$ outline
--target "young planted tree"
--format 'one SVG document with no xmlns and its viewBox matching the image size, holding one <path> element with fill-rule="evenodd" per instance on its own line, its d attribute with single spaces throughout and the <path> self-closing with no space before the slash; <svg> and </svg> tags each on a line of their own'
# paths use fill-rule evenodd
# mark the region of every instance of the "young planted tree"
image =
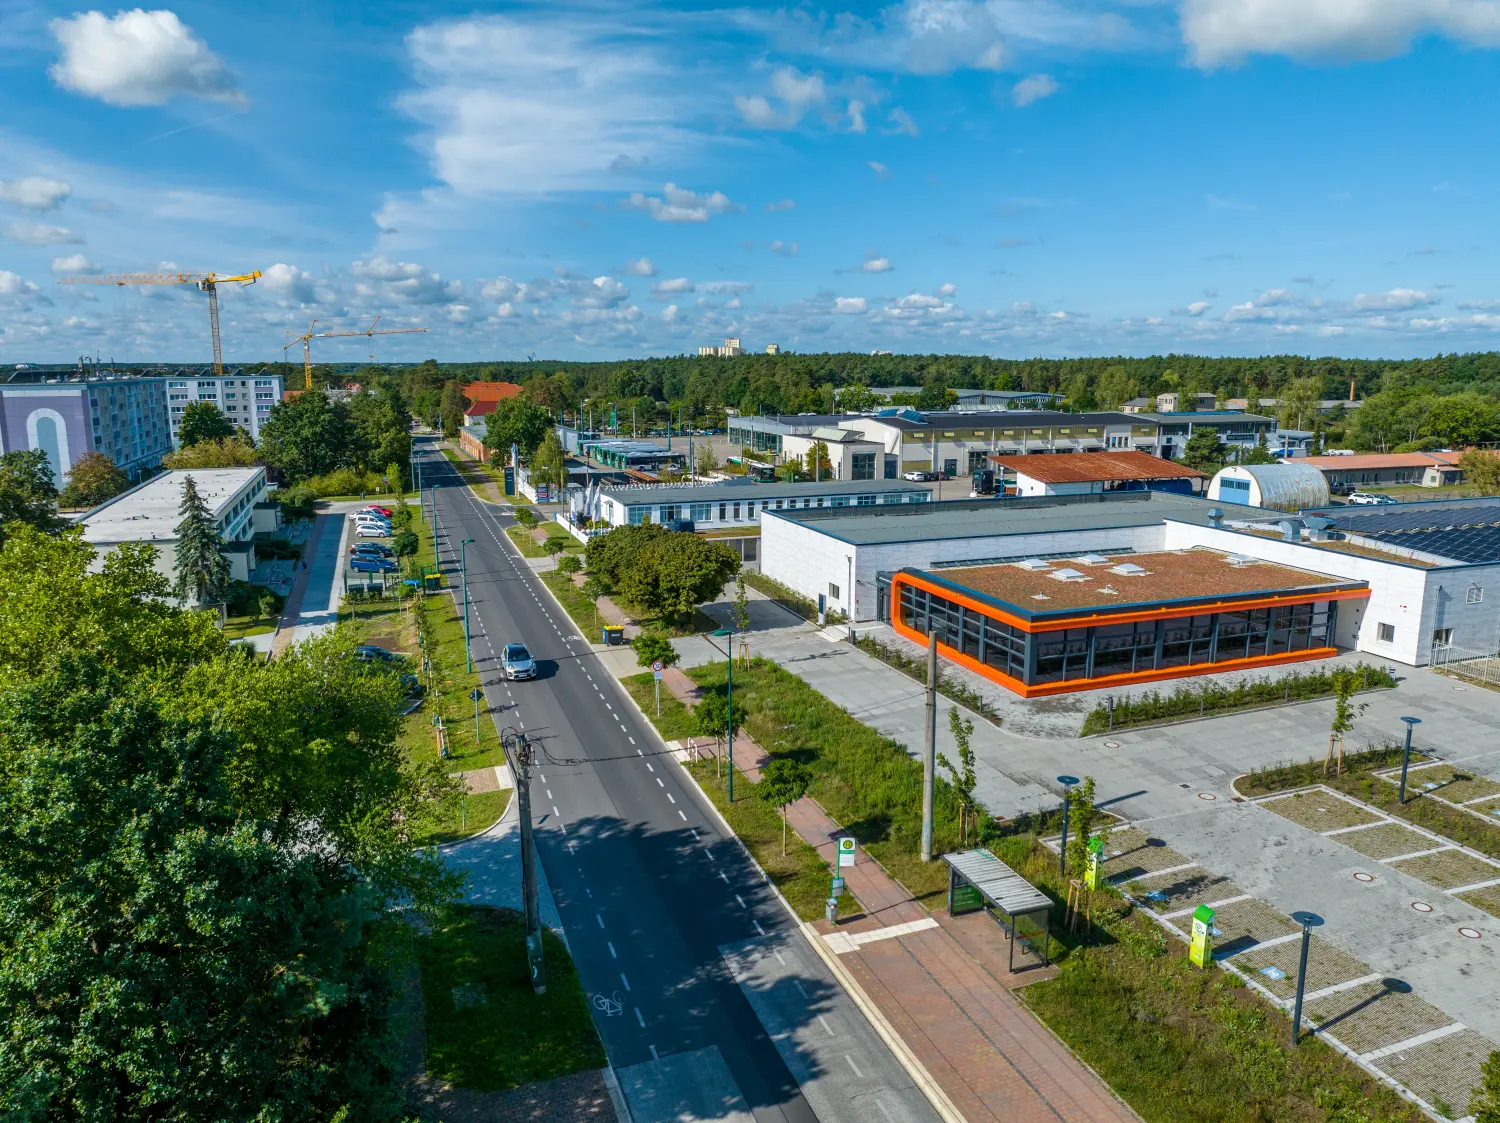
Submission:
<svg viewBox="0 0 1500 1123">
<path fill-rule="evenodd" d="M 971 745 L 974 723 L 960 714 L 956 707 L 950 707 L 949 727 L 955 741 L 959 764 L 957 768 L 941 753 L 937 753 L 937 763 L 948 771 L 951 783 L 960 799 L 960 844 L 967 844 L 969 827 L 976 806 L 974 796 L 977 780 L 975 769 L 975 757 Z"/>
<path fill-rule="evenodd" d="M 565 575 L 570 576 L 581 571 L 583 567 L 582 561 L 574 554 L 567 554 L 557 560 L 556 571 Z"/>
<path fill-rule="evenodd" d="M 696 457 L 696 470 L 699 475 L 710 475 L 717 471 L 721 465 L 715 456 L 712 448 L 707 442 L 698 449 Z"/>
<path fill-rule="evenodd" d="M 199 493 L 193 477 L 189 474 L 183 480 L 181 504 L 179 510 L 182 519 L 176 527 L 175 590 L 177 597 L 184 603 L 192 601 L 198 604 L 216 603 L 223 595 L 230 579 L 230 565 L 223 553 L 225 545 L 216 523 Z"/>
<path fill-rule="evenodd" d="M 543 552 L 549 556 L 554 556 L 563 552 L 566 548 L 566 544 L 563 538 L 557 535 L 551 535 L 541 544 Z"/>
<path fill-rule="evenodd" d="M 630 643 L 637 656 L 639 667 L 651 667 L 654 661 L 660 661 L 666 667 L 675 666 L 679 660 L 679 654 L 668 638 L 658 633 L 643 633 Z"/>
<path fill-rule="evenodd" d="M 736 576 L 736 593 L 732 608 L 732 621 L 735 631 L 739 634 L 741 651 L 745 662 L 748 662 L 749 646 L 747 637 L 750 624 L 750 618 L 747 589 L 742 574 Z"/>
<path fill-rule="evenodd" d="M 1328 749 L 1324 764 L 1324 773 L 1326 777 L 1330 760 L 1336 756 L 1335 775 L 1342 775 L 1344 736 L 1352 730 L 1354 720 L 1367 709 L 1368 703 L 1354 704 L 1351 698 L 1359 688 L 1363 677 L 1345 667 L 1332 672 L 1332 682 L 1335 702 Z"/>
<path fill-rule="evenodd" d="M 1070 871 L 1078 872 L 1085 868 L 1090 840 L 1096 837 L 1107 843 L 1109 833 L 1108 822 L 1095 806 L 1095 779 L 1087 775 L 1081 783 L 1069 790 L 1069 836 L 1067 856 L 1067 866 Z"/>
<path fill-rule="evenodd" d="M 761 779 L 754 787 L 757 797 L 776 808 L 783 822 L 782 846 L 782 856 L 786 857 L 787 829 L 786 808 L 805 796 L 813 780 L 813 773 L 805 764 L 789 758 L 777 757 L 768 762 L 761 770 Z"/>
<path fill-rule="evenodd" d="M 708 690 L 703 693 L 693 712 L 696 732 L 701 735 L 713 737 L 715 742 L 716 779 L 720 774 L 719 764 L 723 756 L 718 750 L 719 739 L 728 735 L 729 719 L 728 700 L 726 694 L 716 690 Z"/>
<path fill-rule="evenodd" d="M 257 603 L 260 619 L 269 619 L 275 617 L 278 613 L 278 599 L 272 594 L 267 592 L 261 595 Z"/>
</svg>

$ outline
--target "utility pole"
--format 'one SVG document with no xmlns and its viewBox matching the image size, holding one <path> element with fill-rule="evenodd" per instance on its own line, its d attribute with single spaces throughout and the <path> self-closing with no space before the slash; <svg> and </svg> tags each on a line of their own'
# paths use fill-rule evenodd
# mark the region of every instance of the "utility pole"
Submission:
<svg viewBox="0 0 1500 1123">
<path fill-rule="evenodd" d="M 545 994 L 546 986 L 539 904 L 535 846 L 530 805 L 529 770 L 534 758 L 534 751 L 525 733 L 508 726 L 502 733 L 502 746 L 515 786 L 520 826 L 522 881 L 527 954 L 534 994 Z"/>
<path fill-rule="evenodd" d="M 935 745 L 937 718 L 937 633 L 929 618 L 929 631 L 926 714 L 923 760 L 922 817 L 920 856 L 923 862 L 933 860 L 933 819 L 935 772 Z"/>
</svg>

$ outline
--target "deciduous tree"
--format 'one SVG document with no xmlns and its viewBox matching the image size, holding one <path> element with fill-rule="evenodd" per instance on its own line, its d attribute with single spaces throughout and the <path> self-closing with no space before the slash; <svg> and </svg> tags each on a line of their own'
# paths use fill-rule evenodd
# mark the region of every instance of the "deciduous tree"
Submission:
<svg viewBox="0 0 1500 1123">
<path fill-rule="evenodd" d="M 234 426 L 213 402 L 197 401 L 187 403 L 183 412 L 178 434 L 178 443 L 183 448 L 189 448 L 203 440 L 228 440 L 235 436 Z"/>
<path fill-rule="evenodd" d="M 951 783 L 960 801 L 960 844 L 966 843 L 972 813 L 976 805 L 974 795 L 977 784 L 974 753 L 971 744 L 974 722 L 960 714 L 956 707 L 950 707 L 949 720 L 950 731 L 954 739 L 960 765 L 956 768 L 942 753 L 937 753 L 936 762 L 949 772 Z"/>
<path fill-rule="evenodd" d="M 498 402 L 494 411 L 487 418 L 484 446 L 507 458 L 513 443 L 522 458 L 530 458 L 541 443 L 552 423 L 545 410 L 525 395 L 518 395 Z"/>
<path fill-rule="evenodd" d="M 799 761 L 786 757 L 775 757 L 760 770 L 760 780 L 755 786 L 755 792 L 758 798 L 776 808 L 783 822 L 782 855 L 786 856 L 787 830 L 786 808 L 805 796 L 814 778 L 811 769 Z"/>
<path fill-rule="evenodd" d="M 0 454 L 0 545 L 17 525 L 25 525 L 46 533 L 56 533 L 67 524 L 56 513 L 58 495 L 52 470 L 45 452 L 37 449 Z"/>
<path fill-rule="evenodd" d="M 679 654 L 668 638 L 658 633 L 643 633 L 630 643 L 637 656 L 638 666 L 650 668 L 655 661 L 660 661 L 666 667 L 675 666 L 679 660 Z"/>
<path fill-rule="evenodd" d="M 205 439 L 189 447 L 184 447 L 163 457 L 163 467 L 174 470 L 249 467 L 263 463 L 261 453 L 249 442 L 236 439 Z"/>
<path fill-rule="evenodd" d="M 67 507 L 94 507 L 120 494 L 131 486 L 129 478 L 107 454 L 91 449 L 79 457 L 68 472 L 68 483 L 59 497 L 59 505 Z"/>
<path fill-rule="evenodd" d="M 260 452 L 265 462 L 281 470 L 288 483 L 295 483 L 345 467 L 357 467 L 362 461 L 362 442 L 350 419 L 348 407 L 342 402 L 330 402 L 322 392 L 307 391 L 290 400 L 275 405 L 261 428 Z"/>
</svg>

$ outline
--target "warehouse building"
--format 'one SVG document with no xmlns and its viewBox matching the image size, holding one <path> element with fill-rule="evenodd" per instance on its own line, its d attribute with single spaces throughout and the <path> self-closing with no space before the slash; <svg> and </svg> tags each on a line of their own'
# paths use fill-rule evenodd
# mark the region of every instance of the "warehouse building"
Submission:
<svg viewBox="0 0 1500 1123">
<path fill-rule="evenodd" d="M 1333 508 L 1298 514 L 1220 506 L 1205 499 L 1154 491 L 1117 491 L 1001 500 L 984 499 L 872 508 L 772 510 L 762 514 L 761 568 L 767 575 L 860 621 L 878 620 L 923 639 L 926 633 L 901 616 L 917 609 L 919 596 L 943 598 L 941 618 L 959 608 L 990 621 L 997 650 L 1008 633 L 1004 667 L 991 662 L 988 630 L 982 659 L 958 625 L 939 650 L 1019 693 L 1036 694 L 1206 673 L 1233 659 L 1245 667 L 1311 658 L 1350 648 L 1417 666 L 1428 663 L 1436 644 L 1495 651 L 1500 641 L 1500 606 L 1485 590 L 1500 579 L 1500 499 L 1456 501 L 1418 516 L 1406 508 L 1438 508 L 1439 503 L 1377 508 Z M 1056 650 L 1044 645 L 1065 643 L 1061 678 L 1051 678 Z M 1133 651 L 1128 672 L 1115 649 L 1125 645 Z"/>
<path fill-rule="evenodd" d="M 1460 453 L 1435 451 L 1429 452 L 1311 456 L 1299 461 L 1321 470 L 1331 490 L 1342 492 L 1368 487 L 1409 485 L 1436 487 L 1462 482 L 1463 472 L 1457 465 Z"/>
<path fill-rule="evenodd" d="M 1329 501 L 1329 489 L 1323 474 L 1304 460 L 1289 463 L 1225 467 L 1215 475 L 1208 486 L 1207 498 L 1217 502 L 1289 512 L 1326 505 Z"/>
<path fill-rule="evenodd" d="M 742 529 L 748 524 L 758 524 L 762 513 L 774 510 L 811 510 L 923 503 L 931 498 L 931 488 L 902 481 L 846 481 L 754 483 L 744 479 L 720 483 L 697 485 L 647 485 L 601 489 L 591 504 L 591 517 L 617 525 L 636 525 L 646 522 L 668 524 L 684 520 L 692 522 L 694 530 Z"/>
<path fill-rule="evenodd" d="M 85 539 L 103 555 L 126 542 L 146 542 L 157 548 L 156 570 L 175 581 L 176 526 L 180 523 L 183 481 L 191 476 L 225 543 L 233 580 L 246 581 L 256 564 L 253 539 L 256 533 L 274 531 L 279 524 L 279 506 L 271 499 L 265 467 L 179 470 L 164 472 L 89 511 L 77 520 Z"/>
<path fill-rule="evenodd" d="M 998 471 L 1003 471 L 1007 491 L 1022 496 L 1084 494 L 1099 492 L 1156 490 L 1187 494 L 1194 494 L 1208 477 L 1195 469 L 1138 451 L 1124 450 L 1040 456 L 993 456 L 988 461 Z"/>
</svg>

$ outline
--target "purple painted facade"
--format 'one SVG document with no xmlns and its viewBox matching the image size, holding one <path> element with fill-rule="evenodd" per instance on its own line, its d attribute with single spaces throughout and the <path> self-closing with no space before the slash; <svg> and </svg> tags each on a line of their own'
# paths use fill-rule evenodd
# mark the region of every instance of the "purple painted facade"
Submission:
<svg viewBox="0 0 1500 1123">
<path fill-rule="evenodd" d="M 46 453 L 60 488 L 75 461 L 88 451 L 100 451 L 111 457 L 123 470 L 135 476 L 143 468 L 154 467 L 172 447 L 164 378 L 108 379 L 0 386 L 0 453 L 38 449 Z"/>
</svg>

